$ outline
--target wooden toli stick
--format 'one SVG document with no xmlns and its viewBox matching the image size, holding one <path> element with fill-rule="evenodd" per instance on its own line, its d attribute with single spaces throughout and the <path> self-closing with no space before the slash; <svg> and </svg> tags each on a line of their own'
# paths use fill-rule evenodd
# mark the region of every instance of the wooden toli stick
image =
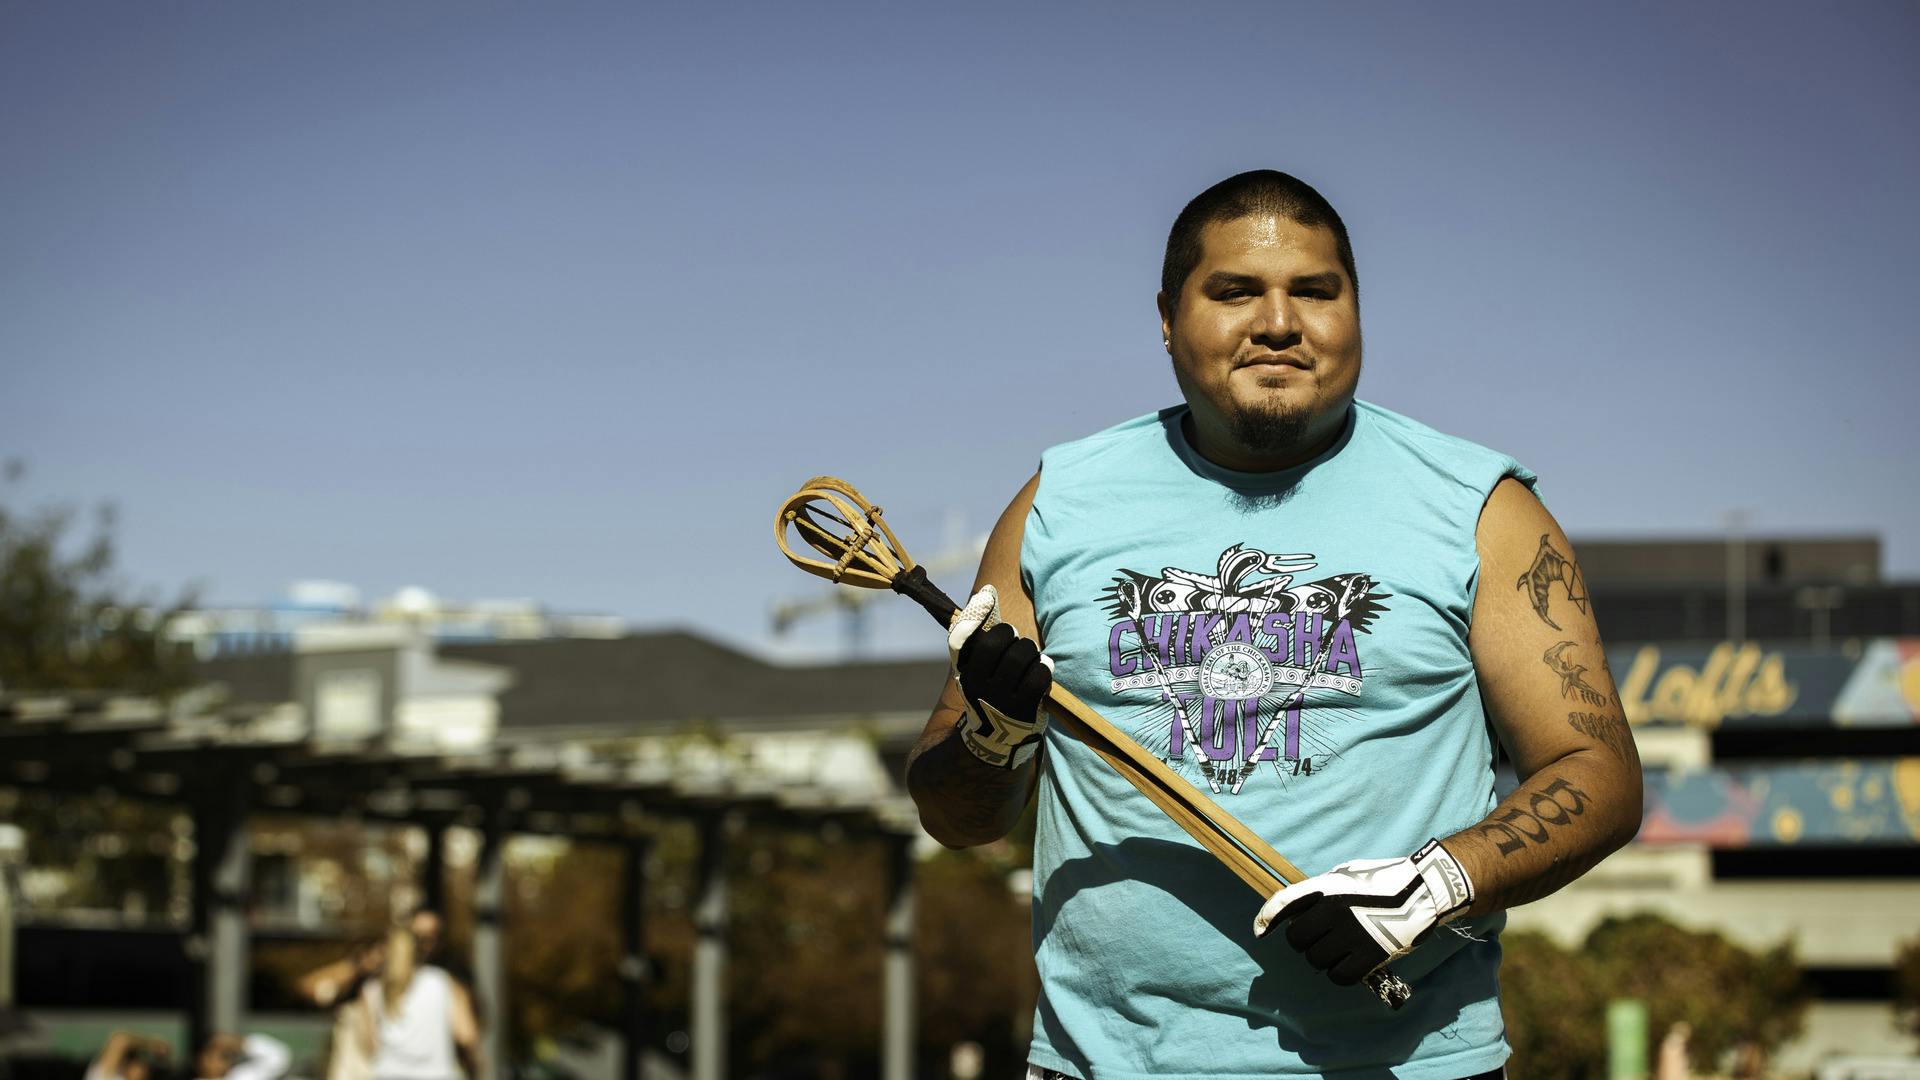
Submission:
<svg viewBox="0 0 1920 1080">
<path fill-rule="evenodd" d="M 845 481 L 825 476 L 813 478 L 783 505 L 775 523 L 776 541 L 787 558 L 804 571 L 843 584 L 896 591 L 915 600 L 945 628 L 958 610 L 953 600 L 931 583 L 882 518 L 882 512 Z M 1088 746 L 1183 830 L 1265 900 L 1285 886 L 1308 876 L 1240 821 L 1056 682 L 1050 689 L 1046 705 L 1051 716 L 1069 734 Z M 1391 1008 L 1399 1009 L 1411 995 L 1411 989 L 1384 966 L 1369 974 L 1365 984 Z M 803 554 L 789 543 L 789 532 L 797 533 L 807 549 L 826 558 Z"/>
</svg>

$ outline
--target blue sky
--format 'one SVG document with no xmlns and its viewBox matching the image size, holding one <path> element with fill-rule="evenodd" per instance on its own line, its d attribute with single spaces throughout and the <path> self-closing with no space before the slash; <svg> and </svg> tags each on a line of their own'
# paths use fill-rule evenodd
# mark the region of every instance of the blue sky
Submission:
<svg viewBox="0 0 1920 1080">
<path fill-rule="evenodd" d="M 782 643 L 768 635 L 769 603 L 815 590 L 773 552 L 773 510 L 807 475 L 837 472 L 883 503 L 917 555 L 987 527 L 1048 446 L 1174 401 L 1152 303 L 1167 224 L 1191 194 L 1242 168 L 1281 167 L 1321 187 L 1351 224 L 1365 297 L 1366 398 L 1515 455 L 1542 473 L 1550 504 L 1573 536 L 1713 534 L 1736 508 L 1762 533 L 1879 533 L 1894 576 L 1920 578 L 1915 352 L 1904 322 L 1919 295 L 1920 8 L 1909 4 L 1786 5 L 768 4 L 4 3 L 0 8 L 0 455 L 29 462 L 21 500 L 115 501 L 127 581 L 222 602 L 265 601 L 296 577 L 348 580 L 375 596 L 415 583 L 450 597 L 518 596 L 698 631 L 786 656 L 833 650 L 830 621 Z M 876 621 L 880 651 L 933 651 L 938 636 L 897 611 Z"/>
</svg>

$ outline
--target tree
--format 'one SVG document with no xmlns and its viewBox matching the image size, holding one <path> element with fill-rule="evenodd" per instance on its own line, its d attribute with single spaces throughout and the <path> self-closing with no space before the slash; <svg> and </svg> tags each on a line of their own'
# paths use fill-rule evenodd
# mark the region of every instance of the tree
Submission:
<svg viewBox="0 0 1920 1080">
<path fill-rule="evenodd" d="M 760 824 L 729 837 L 729 1072 L 746 1077 L 876 1075 L 880 1043 L 886 849 L 876 838 Z M 976 851 L 939 853 L 918 864 L 917 971 L 920 1058 L 942 1059 L 953 1042 L 981 1042 L 994 1073 L 1018 1072 L 1037 990 L 1028 937 L 1028 908 L 1006 885 L 1017 852 L 1006 844 Z M 618 886 L 624 854 L 609 846 L 577 842 L 513 855 L 507 915 L 512 1040 L 519 1055 L 533 1052 L 543 1041 L 564 1039 L 586 1022 L 609 1028 L 620 1022 Z M 694 829 L 676 823 L 657 834 L 647 878 L 647 950 L 656 963 L 648 983 L 655 1053 L 684 1054 L 685 1046 L 668 1038 L 688 1025 L 698 849 Z M 450 941 L 461 950 L 468 935 L 459 899 L 450 896 Z"/>
<path fill-rule="evenodd" d="M 73 538 L 74 509 L 60 506 L 23 511 L 8 507 L 26 472 L 17 460 L 0 465 L 0 690 L 166 695 L 190 685 L 192 677 L 185 651 L 165 642 L 165 627 L 187 600 L 157 614 L 151 604 L 126 598 L 113 573 L 113 512 L 107 505 L 97 508 L 90 537 Z M 34 866 L 67 869 L 66 888 L 50 900 L 55 906 L 118 910 L 133 919 L 168 915 L 182 826 L 174 809 L 106 793 L 90 797 L 49 795 L 43 792 L 7 792 L 0 804 L 0 817 L 18 821 L 27 831 Z"/>
<path fill-rule="evenodd" d="M 1541 934 L 1520 932 L 1503 936 L 1502 1003 L 1515 1058 L 1511 1073 L 1550 1080 L 1586 1080 L 1606 1075 L 1605 1007 L 1611 999 L 1632 998 L 1646 1002 L 1651 1036 L 1656 1039 L 1681 1020 L 1692 1026 L 1689 1050 L 1696 1071 L 1718 1072 L 1720 1060 L 1748 1041 L 1769 1053 L 1800 1031 L 1809 996 L 1790 943 L 1759 951 L 1745 949 L 1716 932 L 1688 930 L 1653 914 L 1606 919 L 1591 931 L 1579 952 L 1565 950 Z"/>
<path fill-rule="evenodd" d="M 113 574 L 115 513 L 107 504 L 96 508 L 91 536 L 73 538 L 74 509 L 64 506 L 17 512 L 0 500 L 0 690 L 106 691 L 124 694 L 166 695 L 192 684 L 192 675 L 185 650 L 166 642 L 165 627 L 188 604 L 185 597 L 164 611 L 124 596 Z M 25 472 L 18 460 L 0 466 L 0 496 L 13 494 Z"/>
<path fill-rule="evenodd" d="M 1654 914 L 1606 919 L 1589 934 L 1585 945 L 1612 997 L 1639 998 L 1647 1003 L 1650 1031 L 1659 1034 L 1681 1020 L 1691 1025 L 1690 1053 L 1696 1070 L 1710 1071 L 1742 1042 L 1753 1041 L 1769 1053 L 1801 1030 L 1809 997 L 1791 944 L 1784 943 L 1760 952 L 1747 950 L 1716 932 L 1686 930 Z"/>
<path fill-rule="evenodd" d="M 1905 1027 L 1909 1034 L 1920 1036 L 1920 936 L 1900 944 L 1894 964 L 1897 1004 L 1901 1011 Z"/>
<path fill-rule="evenodd" d="M 1607 1043 L 1605 1019 L 1607 993 L 1588 954 L 1564 948 L 1540 932 L 1519 931 L 1502 935 L 1501 1003 L 1514 1056 L 1508 1074 L 1554 1080 L 1587 1080 L 1606 1076 Z"/>
</svg>

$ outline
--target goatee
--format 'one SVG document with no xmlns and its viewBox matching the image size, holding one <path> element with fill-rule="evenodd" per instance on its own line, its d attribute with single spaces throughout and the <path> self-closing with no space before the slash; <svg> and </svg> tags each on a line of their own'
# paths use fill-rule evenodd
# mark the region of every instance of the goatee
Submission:
<svg viewBox="0 0 1920 1080">
<path fill-rule="evenodd" d="M 1267 408 L 1249 408 L 1236 411 L 1229 420 L 1231 435 L 1240 448 L 1257 456 L 1277 457 L 1299 449 L 1307 434 L 1312 414 L 1306 409 Z"/>
</svg>

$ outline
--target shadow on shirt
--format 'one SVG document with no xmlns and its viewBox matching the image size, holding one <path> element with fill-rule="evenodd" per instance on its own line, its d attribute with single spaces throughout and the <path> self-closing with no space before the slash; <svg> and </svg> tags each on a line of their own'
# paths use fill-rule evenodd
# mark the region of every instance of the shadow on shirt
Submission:
<svg viewBox="0 0 1920 1080">
<path fill-rule="evenodd" d="M 1210 1039 L 1200 1048 L 1170 1047 L 1163 1056 L 1154 1045 L 1181 1039 L 1183 1027 L 1164 1011 L 1211 998 L 1211 1008 L 1241 1019 L 1250 1031 L 1271 1030 L 1275 1047 L 1313 1071 L 1340 1071 L 1341 1080 L 1394 1080 L 1393 1066 L 1409 1061 L 1422 1039 L 1455 1023 L 1461 1004 L 1422 979 L 1459 951 L 1460 939 L 1434 940 L 1393 966 L 1414 988 L 1413 1001 L 1395 1013 L 1362 987 L 1336 987 L 1285 942 L 1283 925 L 1261 940 L 1253 935 L 1252 922 L 1263 901 L 1208 852 L 1191 844 L 1134 836 L 1116 843 L 1097 843 L 1090 854 L 1062 862 L 1047 879 L 1035 908 L 1036 942 L 1053 935 L 1060 912 L 1077 900 L 1069 931 L 1089 970 L 1080 979 L 1110 986 L 1114 1008 L 1102 1009 L 1088 1025 L 1145 1027 L 1135 1047 L 1147 1060 L 1091 1062 L 1138 1073 L 1174 1071 L 1182 1060 L 1192 1072 L 1270 1074 L 1275 1061 L 1227 1061 L 1234 1048 L 1255 1046 L 1250 1040 L 1223 1047 Z M 1068 1031 L 1057 1004 L 1045 995 L 1044 982 L 1036 1019 L 1050 1046 L 1086 1073 L 1091 1069 L 1087 1049 Z M 1151 888 L 1172 897 L 1191 917 L 1185 922 L 1171 921 L 1165 908 L 1130 912 L 1124 892 Z M 1097 1046 L 1098 1030 L 1082 1034 Z M 1205 1026 L 1216 1034 L 1226 1019 Z M 1209 966 L 1193 957 L 1219 958 Z M 1142 938 L 1151 935 L 1150 948 L 1142 950 Z"/>
</svg>

